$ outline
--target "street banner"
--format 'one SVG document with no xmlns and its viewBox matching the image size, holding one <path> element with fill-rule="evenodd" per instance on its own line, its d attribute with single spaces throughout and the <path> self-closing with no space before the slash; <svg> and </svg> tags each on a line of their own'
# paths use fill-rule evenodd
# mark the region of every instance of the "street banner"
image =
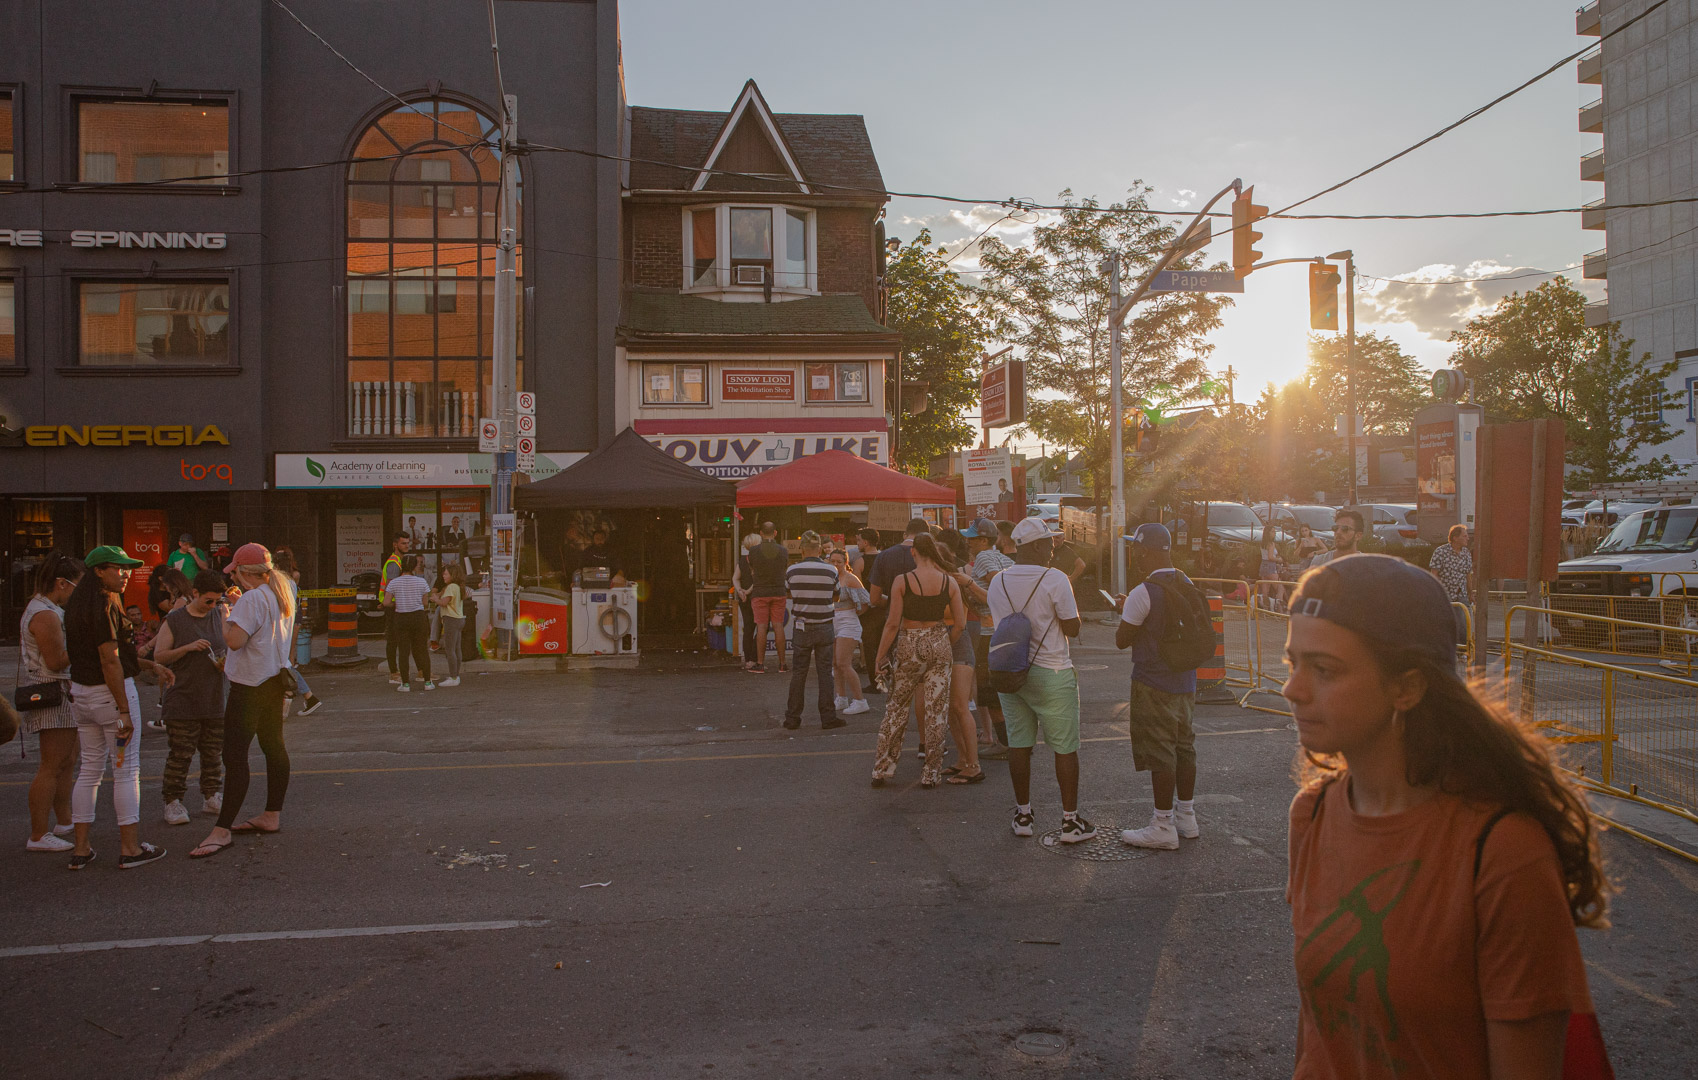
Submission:
<svg viewBox="0 0 1698 1080">
<path fill-rule="evenodd" d="M 400 451 L 390 454 L 350 452 L 346 453 L 276 454 L 274 460 L 275 487 L 279 489 L 418 488 L 489 488 L 492 482 L 493 454 L 484 453 L 420 453 Z M 533 482 L 553 475 L 586 456 L 585 452 L 538 452 L 536 466 L 530 473 Z"/>
<path fill-rule="evenodd" d="M 975 516 L 992 517 L 995 504 L 1008 502 L 1013 499 L 1012 482 L 1012 454 L 1008 449 L 974 449 L 963 452 L 964 501 L 972 509 L 987 508 L 987 512 Z"/>
<path fill-rule="evenodd" d="M 163 563 L 168 550 L 174 550 L 175 544 L 167 545 L 168 526 L 166 512 L 157 510 L 124 510 L 123 515 L 123 544 L 126 551 L 144 564 L 134 570 L 125 589 L 124 604 L 142 607 L 145 617 L 153 617 L 146 604 L 151 574 L 154 568 Z"/>
<path fill-rule="evenodd" d="M 987 428 L 1017 425 L 1024 422 L 1026 409 L 1024 362 L 1020 360 L 1009 361 L 986 369 L 981 377 L 981 426 Z"/>
</svg>

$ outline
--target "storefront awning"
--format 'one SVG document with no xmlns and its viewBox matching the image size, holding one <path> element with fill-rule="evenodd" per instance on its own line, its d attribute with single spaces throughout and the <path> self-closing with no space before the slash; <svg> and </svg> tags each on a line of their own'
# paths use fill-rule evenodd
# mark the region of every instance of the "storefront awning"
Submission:
<svg viewBox="0 0 1698 1080">
<path fill-rule="evenodd" d="M 515 488 L 514 501 L 519 509 L 631 509 L 728 505 L 735 501 L 734 485 L 708 476 L 653 446 L 648 440 L 627 428 L 606 446 L 550 478 Z"/>
<path fill-rule="evenodd" d="M 861 503 L 876 501 L 955 504 L 954 490 L 913 477 L 839 449 L 811 455 L 769 470 L 738 485 L 735 499 L 739 507 L 776 506 L 802 506 L 832 503 Z"/>
</svg>

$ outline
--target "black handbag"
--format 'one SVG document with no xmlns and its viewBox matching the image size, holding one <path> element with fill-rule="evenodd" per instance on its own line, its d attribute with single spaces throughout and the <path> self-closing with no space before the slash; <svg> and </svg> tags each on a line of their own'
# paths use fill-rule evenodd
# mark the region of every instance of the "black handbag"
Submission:
<svg viewBox="0 0 1698 1080">
<path fill-rule="evenodd" d="M 19 713 L 59 707 L 64 701 L 62 685 L 56 681 L 38 684 L 17 686 L 14 692 L 14 705 Z"/>
</svg>

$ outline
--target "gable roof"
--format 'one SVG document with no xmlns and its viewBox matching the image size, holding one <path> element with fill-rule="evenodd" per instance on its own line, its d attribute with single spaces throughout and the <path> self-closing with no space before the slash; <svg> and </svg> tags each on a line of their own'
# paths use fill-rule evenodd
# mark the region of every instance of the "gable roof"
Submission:
<svg viewBox="0 0 1698 1080">
<path fill-rule="evenodd" d="M 823 195 L 859 193 L 883 196 L 885 186 L 862 116 L 851 114 L 802 114 L 770 113 L 752 80 L 748 82 L 731 112 L 724 112 L 630 107 L 630 189 L 694 191 L 703 172 L 734 131 L 733 119 L 740 114 L 770 122 L 777 138 L 773 149 L 795 166 L 796 177 L 778 179 L 776 190 L 795 190 L 797 184 Z M 721 184 L 736 180 L 732 187 L 750 191 L 774 190 L 775 181 L 719 176 Z"/>
<path fill-rule="evenodd" d="M 809 188 L 781 131 L 775 126 L 770 110 L 754 81 L 750 79 L 746 83 L 731 111 L 728 115 L 703 167 L 691 185 L 694 190 L 704 190 L 713 179 L 716 190 L 745 190 L 741 185 L 747 182 L 742 176 L 716 175 L 713 170 L 719 165 L 734 136 L 747 139 L 749 134 L 761 135 L 784 169 L 784 178 L 791 180 L 802 193 L 809 193 Z M 760 172 L 747 166 L 729 161 L 723 168 L 739 172 Z M 780 175 L 775 172 L 762 174 L 764 178 L 781 179 Z"/>
</svg>

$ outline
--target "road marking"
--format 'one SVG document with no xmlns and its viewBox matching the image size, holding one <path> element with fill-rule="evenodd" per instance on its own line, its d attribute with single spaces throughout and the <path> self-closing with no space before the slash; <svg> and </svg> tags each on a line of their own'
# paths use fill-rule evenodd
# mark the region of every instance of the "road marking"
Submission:
<svg viewBox="0 0 1698 1080">
<path fill-rule="evenodd" d="M 1593 961 L 1588 959 L 1584 964 L 1600 973 L 1607 979 L 1622 988 L 1654 1004 L 1668 1008 L 1675 1008 L 1673 1002 L 1650 991 Z"/>
<path fill-rule="evenodd" d="M 363 989 L 376 980 L 380 972 L 374 972 L 333 993 L 313 1000 L 294 1012 L 223 1048 L 206 1055 L 183 1069 L 170 1075 L 166 1080 L 199 1080 L 277 1035 L 318 1014 L 357 990 Z"/>
<path fill-rule="evenodd" d="M 146 938 L 13 947 L 0 949 L 0 958 L 67 954 L 125 949 L 285 940 L 300 940 L 496 930 L 548 926 L 553 920 L 528 919 L 388 926 L 359 927 Z"/>
</svg>

